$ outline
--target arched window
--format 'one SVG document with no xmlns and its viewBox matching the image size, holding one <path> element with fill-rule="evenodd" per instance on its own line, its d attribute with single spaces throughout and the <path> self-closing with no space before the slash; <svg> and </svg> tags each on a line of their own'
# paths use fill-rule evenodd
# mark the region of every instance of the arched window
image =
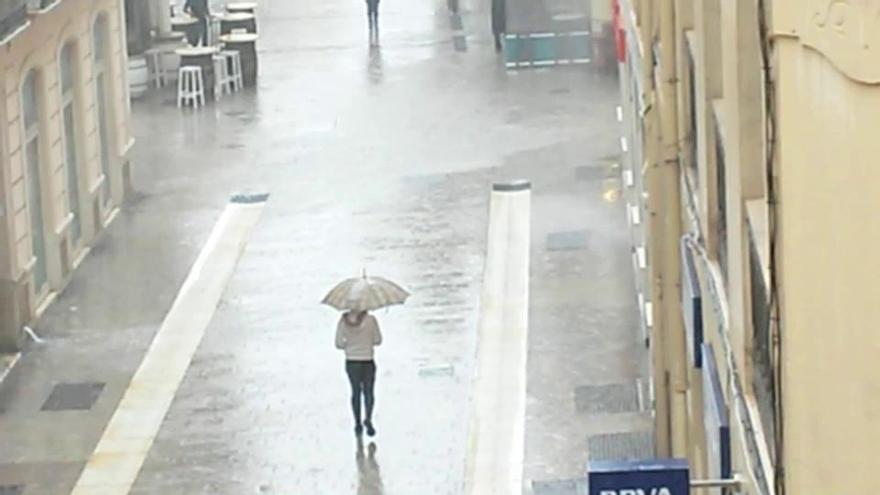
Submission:
<svg viewBox="0 0 880 495">
<path fill-rule="evenodd" d="M 27 186 L 28 209 L 30 220 L 32 247 L 32 254 L 35 259 L 33 274 L 34 293 L 38 295 L 42 293 L 47 281 L 46 252 L 41 180 L 41 143 L 39 85 L 39 75 L 35 70 L 31 70 L 24 79 L 21 90 L 23 134 L 23 147 L 25 154 Z"/>
<path fill-rule="evenodd" d="M 76 48 L 73 42 L 69 42 L 63 47 L 60 57 L 61 103 L 64 147 L 64 158 L 67 175 L 68 205 L 73 218 L 71 225 L 71 238 L 74 244 L 78 243 L 81 237 L 81 219 L 79 175 L 79 167 L 77 150 L 76 127 L 77 118 L 76 99 Z"/>
<path fill-rule="evenodd" d="M 108 101 L 109 95 L 107 89 L 109 81 L 108 42 L 108 35 L 107 18 L 105 14 L 101 14 L 96 19 L 93 28 L 93 40 L 94 72 L 96 95 L 96 106 L 98 125 L 100 159 L 102 172 L 105 178 L 102 189 L 102 199 L 105 204 L 110 200 L 110 169 L 111 159 L 110 150 L 109 105 Z"/>
</svg>

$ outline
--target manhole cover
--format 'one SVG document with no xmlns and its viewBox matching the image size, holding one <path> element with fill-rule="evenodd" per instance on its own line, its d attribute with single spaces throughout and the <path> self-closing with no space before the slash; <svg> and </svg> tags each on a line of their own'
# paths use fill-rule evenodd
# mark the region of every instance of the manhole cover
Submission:
<svg viewBox="0 0 880 495">
<path fill-rule="evenodd" d="M 588 437 L 588 444 L 589 460 L 594 461 L 615 461 L 634 460 L 654 457 L 653 434 L 649 431 L 641 431 L 639 432 L 628 432 L 596 435 Z"/>
<path fill-rule="evenodd" d="M 0 485 L 0 495 L 21 495 L 24 490 L 24 485 Z"/>
<path fill-rule="evenodd" d="M 42 411 L 58 411 L 81 410 L 87 410 L 91 409 L 105 387 L 105 383 L 60 383 L 55 386 L 48 398 L 42 407 Z"/>
<path fill-rule="evenodd" d="M 569 232 L 559 232 L 548 234 L 546 244 L 547 250 L 552 251 L 574 250 L 587 248 L 588 235 L 586 231 L 571 231 Z"/>
<path fill-rule="evenodd" d="M 606 414 L 630 412 L 639 412 L 639 406 L 637 383 L 621 383 L 619 384 L 591 385 L 577 387 L 574 392 L 575 400 L 575 405 L 577 412 L 587 414 Z"/>
</svg>

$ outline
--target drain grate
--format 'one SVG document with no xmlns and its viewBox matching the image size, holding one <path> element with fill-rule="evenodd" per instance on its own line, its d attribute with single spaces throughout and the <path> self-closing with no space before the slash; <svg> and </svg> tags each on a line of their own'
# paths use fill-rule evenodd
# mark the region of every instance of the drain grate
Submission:
<svg viewBox="0 0 880 495">
<path fill-rule="evenodd" d="M 574 392 L 576 412 L 586 414 L 605 414 L 635 412 L 640 411 L 637 383 L 619 383 L 617 384 L 592 385 L 577 387 Z"/>
<path fill-rule="evenodd" d="M 24 491 L 24 485 L 0 485 L 0 495 L 22 495 Z"/>
<path fill-rule="evenodd" d="M 586 479 L 559 479 L 561 480 L 538 481 L 532 481 L 532 493 L 535 495 L 585 495 L 587 487 Z"/>
<path fill-rule="evenodd" d="M 594 461 L 622 461 L 652 458 L 654 454 L 653 434 L 649 431 L 642 431 L 638 432 L 628 432 L 596 435 L 588 437 L 588 444 L 589 460 Z"/>
<path fill-rule="evenodd" d="M 105 383 L 60 383 L 55 386 L 41 409 L 44 411 L 60 411 L 83 410 L 90 410 L 99 397 L 105 387 Z"/>
<path fill-rule="evenodd" d="M 588 244 L 588 232 L 584 230 L 580 231 L 554 232 L 548 235 L 546 241 L 546 246 L 547 250 L 552 251 L 577 250 L 586 248 Z"/>
</svg>

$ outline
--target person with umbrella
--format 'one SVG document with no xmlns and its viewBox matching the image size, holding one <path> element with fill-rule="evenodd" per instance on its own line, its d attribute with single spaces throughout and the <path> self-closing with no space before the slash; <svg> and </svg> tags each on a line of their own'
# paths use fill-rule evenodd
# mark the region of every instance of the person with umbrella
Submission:
<svg viewBox="0 0 880 495">
<path fill-rule="evenodd" d="M 355 434 L 361 436 L 365 429 L 369 436 L 375 436 L 376 432 L 372 419 L 375 402 L 374 392 L 376 377 L 375 347 L 382 345 L 382 335 L 377 319 L 369 311 L 397 304 L 403 304 L 409 294 L 393 282 L 377 277 L 367 277 L 365 273 L 362 277 L 345 280 L 339 284 L 324 298 L 322 302 L 344 312 L 338 321 L 335 342 L 336 348 L 345 352 L 345 368 L 351 388 L 351 406 L 355 422 Z M 365 410 L 365 419 L 362 415 L 362 403 Z"/>
</svg>

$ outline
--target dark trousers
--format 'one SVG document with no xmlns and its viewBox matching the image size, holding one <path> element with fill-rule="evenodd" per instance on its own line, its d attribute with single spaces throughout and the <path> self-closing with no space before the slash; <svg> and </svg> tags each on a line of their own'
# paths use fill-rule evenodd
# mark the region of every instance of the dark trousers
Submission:
<svg viewBox="0 0 880 495">
<path fill-rule="evenodd" d="M 192 45 L 197 46 L 209 46 L 210 42 L 208 36 L 208 17 L 197 17 L 196 20 L 197 20 L 191 42 Z"/>
<path fill-rule="evenodd" d="M 378 25 L 378 12 L 379 0 L 366 0 L 367 6 L 368 19 L 371 26 Z"/>
<path fill-rule="evenodd" d="M 374 361 L 346 361 L 346 370 L 351 386 L 351 405 L 355 421 L 357 425 L 361 425 L 361 396 L 366 409 L 366 421 L 371 422 L 374 405 L 375 401 L 374 390 L 376 371 L 376 366 Z"/>
</svg>

